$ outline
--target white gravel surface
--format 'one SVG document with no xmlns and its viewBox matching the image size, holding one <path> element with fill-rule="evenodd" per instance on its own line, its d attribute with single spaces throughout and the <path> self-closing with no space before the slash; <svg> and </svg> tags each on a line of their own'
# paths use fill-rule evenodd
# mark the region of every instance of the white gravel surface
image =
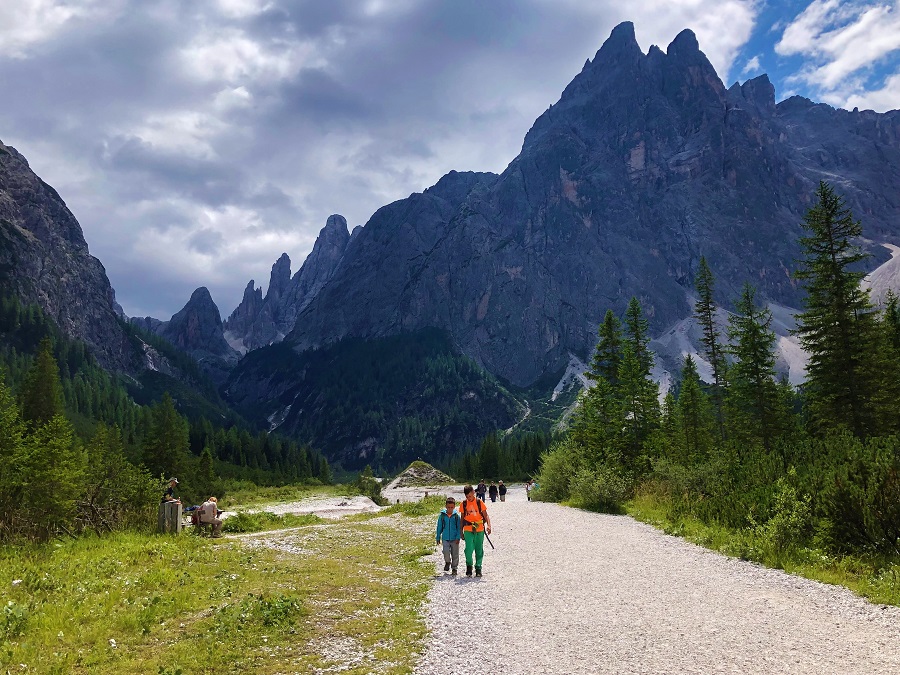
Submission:
<svg viewBox="0 0 900 675">
<path fill-rule="evenodd" d="M 721 673 L 900 674 L 900 608 L 873 605 L 840 587 L 829 586 L 726 557 L 662 533 L 630 518 L 589 513 L 552 504 L 527 502 L 520 487 L 509 493 L 506 503 L 487 504 L 493 522 L 495 551 L 485 544 L 484 578 L 449 577 L 438 571 L 429 598 L 427 622 L 432 633 L 425 655 L 415 672 L 424 675 L 450 675 L 459 673 L 548 674 L 605 673 Z M 438 551 L 433 555 L 437 570 L 442 570 L 442 558 Z"/>
</svg>

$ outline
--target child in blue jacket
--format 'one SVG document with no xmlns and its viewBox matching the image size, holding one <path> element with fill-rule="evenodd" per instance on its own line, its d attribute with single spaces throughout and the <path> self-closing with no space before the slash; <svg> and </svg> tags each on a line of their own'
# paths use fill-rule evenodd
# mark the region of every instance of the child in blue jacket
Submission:
<svg viewBox="0 0 900 675">
<path fill-rule="evenodd" d="M 436 542 L 439 546 L 443 540 L 442 549 L 445 563 L 443 572 L 452 571 L 452 575 L 457 575 L 457 570 L 459 559 L 459 546 L 461 535 L 461 516 L 456 510 L 456 503 L 454 497 L 448 497 L 446 501 L 446 508 L 441 511 L 438 517 L 436 532 Z"/>
</svg>

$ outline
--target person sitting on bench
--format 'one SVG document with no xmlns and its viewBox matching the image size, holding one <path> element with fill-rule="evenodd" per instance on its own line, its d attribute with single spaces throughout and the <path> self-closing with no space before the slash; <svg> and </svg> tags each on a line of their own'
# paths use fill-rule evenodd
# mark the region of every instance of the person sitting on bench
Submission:
<svg viewBox="0 0 900 675">
<path fill-rule="evenodd" d="M 217 516 L 221 513 L 218 509 L 216 496 L 212 496 L 201 506 L 200 515 L 200 524 L 212 524 L 212 536 L 216 538 L 220 537 L 223 521 Z"/>
</svg>

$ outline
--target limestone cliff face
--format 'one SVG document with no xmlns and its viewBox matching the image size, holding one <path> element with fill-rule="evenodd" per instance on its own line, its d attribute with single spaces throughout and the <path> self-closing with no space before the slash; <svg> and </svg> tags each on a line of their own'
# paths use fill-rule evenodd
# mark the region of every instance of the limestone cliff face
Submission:
<svg viewBox="0 0 900 675">
<path fill-rule="evenodd" d="M 700 256 L 705 255 L 716 275 L 720 301 L 728 305 L 745 281 L 755 284 L 766 299 L 788 306 L 798 306 L 801 292 L 790 276 L 799 253 L 800 224 L 819 180 L 832 181 L 864 224 L 866 235 L 880 241 L 900 238 L 900 113 L 849 112 L 797 98 L 775 104 L 774 89 L 765 76 L 726 89 L 689 30 L 680 33 L 664 52 L 656 47 L 642 54 L 630 23 L 621 25 L 527 134 L 520 154 L 500 176 L 451 173 L 430 189 L 380 209 L 352 241 L 333 276 L 299 314 L 289 340 L 299 351 L 350 336 L 372 338 L 434 326 L 447 330 L 463 351 L 495 374 L 522 386 L 565 366 L 571 352 L 586 358 L 595 344 L 597 324 L 608 307 L 622 313 L 631 295 L 640 298 L 657 333 L 691 313 L 688 300 Z"/>
<path fill-rule="evenodd" d="M 142 356 L 135 351 L 119 321 L 114 294 L 102 264 L 90 254 L 79 224 L 55 190 L 40 179 L 30 168 L 24 157 L 14 149 L 0 142 L 0 288 L 28 303 L 36 303 L 52 318 L 67 336 L 84 341 L 105 368 L 132 373 L 142 367 Z"/>
<path fill-rule="evenodd" d="M 320 232 L 312 250 L 296 275 L 292 279 L 290 258 L 285 252 L 273 266 L 265 299 L 260 288 L 255 290 L 253 280 L 248 284 L 242 301 L 225 323 L 226 336 L 231 345 L 243 352 L 280 341 L 294 326 L 297 316 L 311 301 L 333 275 L 340 263 L 351 239 L 346 220 L 343 216 L 333 215 L 328 218 L 325 226 Z"/>
</svg>

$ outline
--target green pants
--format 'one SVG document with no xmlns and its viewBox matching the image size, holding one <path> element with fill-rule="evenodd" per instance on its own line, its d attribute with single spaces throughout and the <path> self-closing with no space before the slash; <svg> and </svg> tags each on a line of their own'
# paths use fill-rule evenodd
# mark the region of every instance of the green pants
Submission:
<svg viewBox="0 0 900 675">
<path fill-rule="evenodd" d="M 485 534 L 484 531 L 478 532 L 467 531 L 463 533 L 465 544 L 465 557 L 467 566 L 472 566 L 473 562 L 473 552 L 475 556 L 474 566 L 481 569 L 484 555 L 484 549 L 483 547 Z"/>
</svg>

